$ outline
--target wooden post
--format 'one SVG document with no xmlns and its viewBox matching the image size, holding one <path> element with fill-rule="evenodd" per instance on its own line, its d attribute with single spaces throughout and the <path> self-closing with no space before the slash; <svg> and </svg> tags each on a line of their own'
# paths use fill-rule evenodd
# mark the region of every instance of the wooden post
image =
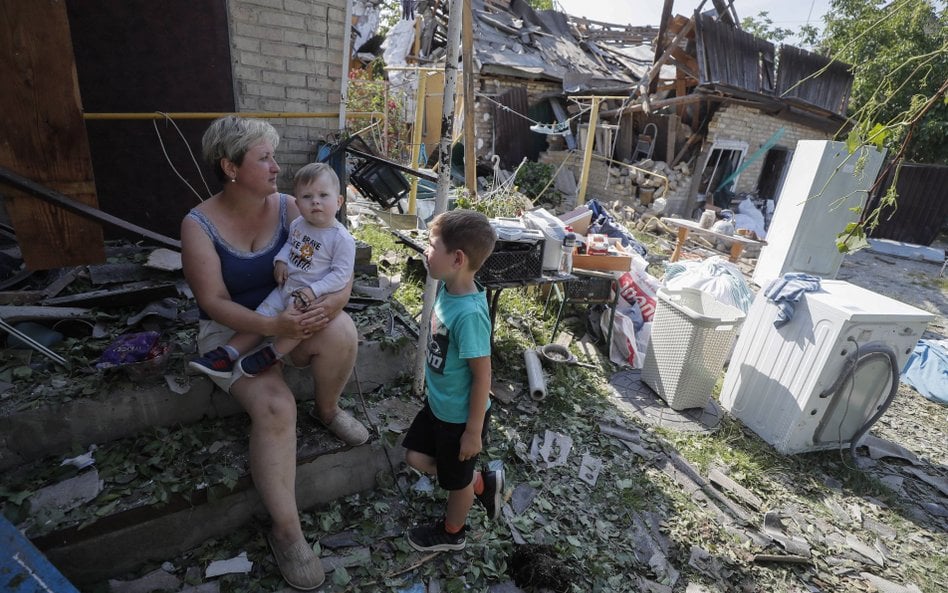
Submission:
<svg viewBox="0 0 948 593">
<path fill-rule="evenodd" d="M 598 116 L 600 98 L 594 96 L 592 99 L 592 104 L 585 142 L 580 184 L 577 196 L 577 206 L 585 204 L 585 198 L 589 177 L 590 166 L 592 159 L 592 153 Z"/>
<path fill-rule="evenodd" d="M 0 80 L 4 80 L 4 90 L 0 98 L 0 129 L 4 138 L 0 143 L 0 166 L 85 205 L 97 208 L 92 163 L 82 111 L 75 62 L 65 2 L 26 2 L 4 1 L 2 5 L 3 17 L 0 21 Z M 12 190 L 5 194 L 4 205 L 16 231 L 17 238 L 27 269 L 38 270 L 101 262 L 105 259 L 102 227 L 97 223 L 40 200 L 20 190 Z"/>
<path fill-rule="evenodd" d="M 424 118 L 426 91 L 426 81 L 429 71 L 425 69 L 418 69 L 418 86 L 416 98 L 416 109 L 414 126 L 412 132 L 411 159 L 410 167 L 414 169 L 418 167 L 418 162 L 424 124 Z M 412 176 L 408 207 L 408 214 L 416 214 L 416 205 L 418 182 L 417 176 Z"/>
<path fill-rule="evenodd" d="M 422 23 L 422 17 L 419 13 L 416 17 L 414 25 L 414 38 L 412 52 L 411 56 L 412 60 L 411 61 L 417 62 L 417 57 L 419 56 L 421 39 L 420 39 Z"/>
<path fill-rule="evenodd" d="M 463 0 L 462 31 L 463 103 L 465 184 L 471 197 L 475 197 L 477 193 L 476 163 L 475 115 L 474 100 L 473 30 L 471 0 Z"/>
</svg>

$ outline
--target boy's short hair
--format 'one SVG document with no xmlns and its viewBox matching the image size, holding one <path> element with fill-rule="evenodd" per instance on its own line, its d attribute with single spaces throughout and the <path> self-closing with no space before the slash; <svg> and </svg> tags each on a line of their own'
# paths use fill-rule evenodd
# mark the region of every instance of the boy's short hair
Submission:
<svg viewBox="0 0 948 593">
<path fill-rule="evenodd" d="M 439 236 L 448 251 L 460 250 L 464 252 L 468 259 L 470 269 L 477 272 L 493 251 L 496 239 L 496 234 L 487 217 L 483 214 L 472 210 L 456 209 L 441 214 L 433 220 L 429 227 L 431 234 Z"/>
<path fill-rule="evenodd" d="M 294 177 L 294 189 L 313 182 L 323 176 L 329 176 L 335 187 L 337 195 L 341 193 L 341 185 L 338 176 L 333 168 L 326 163 L 310 163 L 304 166 L 297 171 Z"/>
<path fill-rule="evenodd" d="M 221 167 L 220 160 L 225 158 L 237 165 L 241 165 L 245 155 L 252 146 L 263 140 L 268 140 L 275 151 L 278 146 L 280 139 L 278 133 L 270 123 L 259 119 L 245 118 L 235 115 L 229 115 L 213 121 L 205 132 L 202 138 L 202 153 L 205 160 L 213 169 L 218 180 L 223 182 L 229 180 Z"/>
</svg>

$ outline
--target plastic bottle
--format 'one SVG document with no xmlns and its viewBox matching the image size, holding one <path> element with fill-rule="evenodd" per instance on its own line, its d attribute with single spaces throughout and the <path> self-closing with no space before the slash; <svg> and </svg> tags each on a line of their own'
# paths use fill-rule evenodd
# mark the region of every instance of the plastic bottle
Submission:
<svg viewBox="0 0 948 593">
<path fill-rule="evenodd" d="M 572 273 L 572 255 L 573 249 L 576 243 L 576 237 L 574 233 L 569 232 L 564 235 L 562 246 L 562 255 L 559 269 L 560 273 L 567 274 Z"/>
</svg>

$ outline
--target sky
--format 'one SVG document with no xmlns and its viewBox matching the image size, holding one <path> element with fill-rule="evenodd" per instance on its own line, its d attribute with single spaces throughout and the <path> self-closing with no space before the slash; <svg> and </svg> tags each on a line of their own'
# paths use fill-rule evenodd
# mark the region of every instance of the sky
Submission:
<svg viewBox="0 0 948 593">
<path fill-rule="evenodd" d="M 648 25 L 659 26 L 664 0 L 556 0 L 565 13 L 614 24 Z M 766 11 L 773 22 L 773 26 L 797 31 L 802 25 L 809 23 L 822 30 L 822 17 L 828 9 L 831 0 L 734 0 L 734 7 L 740 19 Z M 673 14 L 691 15 L 701 0 L 674 0 Z M 713 7 L 712 2 L 707 0 L 702 11 Z"/>
</svg>

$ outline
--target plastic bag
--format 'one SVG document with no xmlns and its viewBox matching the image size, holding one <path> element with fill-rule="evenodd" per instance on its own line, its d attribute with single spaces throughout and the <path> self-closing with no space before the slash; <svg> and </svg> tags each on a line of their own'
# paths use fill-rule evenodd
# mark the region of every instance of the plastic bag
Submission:
<svg viewBox="0 0 948 593">
<path fill-rule="evenodd" d="M 154 357 L 160 353 L 159 333 L 154 331 L 146 331 L 121 335 L 108 346 L 95 365 L 97 369 L 105 369 L 143 361 Z"/>
<path fill-rule="evenodd" d="M 665 273 L 662 281 L 664 286 L 670 289 L 693 288 L 709 293 L 718 301 L 736 308 L 747 314 L 753 299 L 753 295 L 739 267 L 720 256 L 713 256 L 700 262 L 690 261 L 682 261 L 666 264 Z"/>
<path fill-rule="evenodd" d="M 653 318 L 655 312 L 657 291 L 660 285 L 659 281 L 644 270 L 648 263 L 642 258 L 633 256 L 630 271 L 620 275 L 618 280 L 620 295 L 627 303 L 637 303 L 640 307 L 643 319 L 647 322 Z"/>
<path fill-rule="evenodd" d="M 609 356 L 611 361 L 617 364 L 638 369 L 644 367 L 644 359 L 650 337 L 652 322 L 645 322 L 637 332 L 633 320 L 620 311 L 616 311 L 613 326 L 612 342 L 609 346 Z M 604 335 L 608 335 L 608 324 L 610 316 L 607 309 L 600 318 L 601 329 Z"/>
<path fill-rule="evenodd" d="M 756 206 L 752 200 L 748 197 L 739 203 L 737 208 L 738 212 L 733 219 L 737 229 L 749 229 L 753 231 L 759 239 L 765 239 L 767 234 L 765 230 L 765 219 L 764 215 Z"/>
</svg>

